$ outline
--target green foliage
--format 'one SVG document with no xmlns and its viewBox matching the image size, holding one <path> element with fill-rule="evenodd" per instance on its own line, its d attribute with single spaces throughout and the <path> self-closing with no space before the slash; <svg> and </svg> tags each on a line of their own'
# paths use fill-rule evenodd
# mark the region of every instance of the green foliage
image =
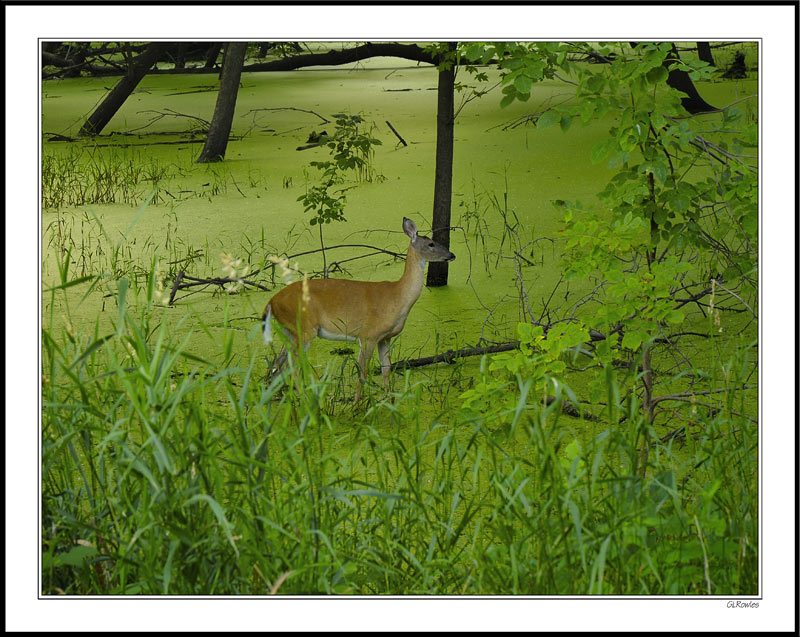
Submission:
<svg viewBox="0 0 800 637">
<path fill-rule="evenodd" d="M 188 158 L 169 163 L 135 149 L 113 148 L 109 150 L 71 143 L 66 152 L 55 151 L 48 146 L 44 147 L 41 170 L 42 184 L 42 209 L 55 209 L 93 205 L 118 204 L 138 206 L 153 192 L 152 204 L 171 204 L 201 197 L 210 199 L 226 194 L 231 185 L 238 189 L 228 166 L 214 165 L 195 166 Z M 201 187 L 175 182 L 190 177 L 202 170 L 203 182 Z M 260 184 L 260 178 L 250 174 L 249 179 L 251 188 Z"/>
<path fill-rule="evenodd" d="M 624 324 L 622 347 L 637 351 L 665 327 L 682 323 L 684 316 L 673 300 L 686 277 L 699 270 L 707 279 L 720 273 L 729 284 L 744 285 L 748 295 L 753 295 L 757 253 L 757 172 L 738 158 L 741 148 L 756 141 L 752 128 L 737 130 L 741 117 L 736 108 L 724 109 L 712 135 L 736 133 L 733 154 L 727 154 L 728 142 L 710 143 L 687 120 L 681 101 L 683 94 L 666 84 L 670 70 L 686 71 L 693 81 L 708 80 L 714 69 L 700 60 L 685 62 L 673 59 L 671 43 L 641 43 L 627 53 L 610 58 L 608 49 L 598 51 L 611 63 L 599 65 L 573 65 L 566 60 L 565 52 L 593 53 L 590 44 L 528 46 L 505 49 L 474 43 L 467 45 L 465 56 L 486 61 L 494 55 L 504 72 L 505 94 L 500 106 L 516 99 L 526 99 L 532 85 L 531 77 L 542 79 L 555 64 L 576 77 L 575 101 L 542 113 L 536 124 L 541 128 L 559 122 L 564 131 L 578 118 L 584 125 L 596 120 L 612 119 L 609 136 L 592 147 L 590 157 L 594 163 L 605 161 L 618 171 L 599 195 L 602 208 L 590 215 L 579 202 L 565 204 L 565 245 L 570 257 L 567 267 L 567 277 L 586 277 L 601 273 L 605 300 L 594 317 L 608 333 Z M 524 75 L 535 68 L 540 75 Z"/>
<path fill-rule="evenodd" d="M 604 291 L 607 301 L 599 306 L 593 316 L 595 327 L 608 333 L 624 323 L 624 335 L 621 341 L 621 347 L 636 351 L 664 326 L 682 324 L 685 312 L 675 307 L 673 289 L 676 281 L 691 270 L 691 266 L 672 255 L 651 263 L 649 267 L 631 270 L 628 265 L 631 254 L 641 254 L 650 247 L 649 233 L 642 219 L 628 211 L 623 218 L 617 218 L 609 225 L 603 216 L 586 214 L 582 209 L 577 215 L 574 209 L 569 209 L 565 215 L 567 240 L 565 246 L 571 256 L 565 271 L 567 279 L 586 276 L 595 272 L 602 272 L 605 280 Z M 610 349 L 602 347 L 597 350 L 600 356 L 612 354 Z"/>
<path fill-rule="evenodd" d="M 320 183 L 311 187 L 296 200 L 303 202 L 306 212 L 312 211 L 315 215 L 310 221 L 311 226 L 336 221 L 345 221 L 344 208 L 346 201 L 344 189 L 334 189 L 345 181 L 345 174 L 352 170 L 360 180 L 371 181 L 373 177 L 372 160 L 374 152 L 373 147 L 382 143 L 367 132 L 362 132 L 360 128 L 364 121 L 360 115 L 334 114 L 336 128 L 333 136 L 323 135 L 320 143 L 328 148 L 332 159 L 324 161 L 313 161 L 309 164 L 320 172 Z"/>
<path fill-rule="evenodd" d="M 758 345 L 742 339 L 731 350 L 718 339 L 721 286 L 737 286 L 726 302 L 742 312 L 756 286 L 758 174 L 736 158 L 758 144 L 757 126 L 733 108 L 706 118 L 701 129 L 680 109 L 680 97 L 664 82 L 666 46 L 645 44 L 598 68 L 573 63 L 577 45 L 463 43 L 457 52 L 476 64 L 499 60 L 506 104 L 527 98 L 538 82 L 564 72 L 578 81 L 579 99 L 540 114 L 538 127 L 557 124 L 565 131 L 596 121 L 608 122 L 609 136 L 589 151 L 594 162 L 610 162 L 616 173 L 595 204 L 559 201 L 564 217 L 562 267 L 567 284 L 590 281 L 595 290 L 570 313 L 552 312 L 547 325 L 519 324 L 519 349 L 482 360 L 480 370 L 437 415 L 431 415 L 431 387 L 408 384 L 390 400 L 376 400 L 361 414 L 344 407 L 334 398 L 342 373 L 330 368 L 317 377 L 302 353 L 292 370 L 264 383 L 258 347 L 236 352 L 227 306 L 218 309 L 219 322 L 207 325 L 191 310 L 178 321 L 157 304 L 163 288 L 158 264 L 175 269 L 186 261 L 168 237 L 169 256 L 161 259 L 149 240 L 135 257 L 122 231 L 111 240 L 98 218 L 59 216 L 45 232 L 56 258 L 42 335 L 42 593 L 46 594 L 317 594 L 746 595 L 758 592 L 758 425 L 752 417 L 758 389 L 751 387 Z M 343 218 L 345 175 L 358 173 L 373 142 L 358 144 L 360 118 L 337 116 L 337 133 L 323 141 L 331 159 L 312 163 L 323 179 L 306 194 L 315 226 Z M 505 223 L 496 258 L 525 255 L 518 218 L 507 198 L 493 201 Z M 93 324 L 74 321 L 70 301 L 79 295 L 100 288 L 114 309 Z M 675 348 L 675 332 L 688 330 L 688 308 L 706 313 L 706 338 L 699 348 Z M 487 259 L 488 216 L 476 201 L 470 222 L 479 256 Z M 649 375 L 654 387 L 676 392 L 674 400 L 645 408 L 644 379 Z M 688 62 L 684 67 L 701 79 L 708 69 Z M 705 130 L 713 124 L 720 133 L 710 147 Z M 708 285 L 711 293 L 682 302 Z M 248 249 L 264 253 L 264 237 Z M 608 57 L 613 44 L 596 50 Z"/>
<path fill-rule="evenodd" d="M 475 63 L 486 64 L 493 60 L 501 71 L 501 81 L 503 85 L 503 97 L 500 103 L 501 107 L 506 107 L 515 100 L 526 101 L 530 98 L 532 86 L 542 80 L 552 78 L 558 65 L 569 67 L 569 63 L 565 58 L 563 45 L 553 42 L 534 42 L 530 43 L 512 42 L 484 43 L 475 42 L 471 43 L 460 43 L 458 54 L 462 59 Z M 468 65 L 466 69 L 476 75 L 476 79 L 486 80 L 486 74 L 479 75 L 475 66 Z"/>
<path fill-rule="evenodd" d="M 521 350 L 489 361 L 486 375 L 515 380 L 517 406 L 507 410 L 495 400 L 468 399 L 449 424 L 419 421 L 422 387 L 397 394 L 395 403 L 377 402 L 360 421 L 335 416 L 323 404 L 334 377 L 327 373 L 315 380 L 301 357 L 299 375 L 283 374 L 266 386 L 258 382 L 253 359 L 244 367 L 230 366 L 223 342 L 217 362 L 191 355 L 191 341 L 175 342 L 165 319 L 154 321 L 151 307 L 135 319 L 128 309 L 143 290 L 120 285 L 118 331 L 105 335 L 43 330 L 42 582 L 44 594 L 626 594 L 751 594 L 757 590 L 756 427 L 727 410 L 702 422 L 695 452 L 685 459 L 675 454 L 671 444 L 660 445 L 647 479 L 636 475 L 635 431 L 640 421 L 635 405 L 616 398 L 615 412 L 629 414 L 629 423 L 579 435 L 562 424 L 558 413 L 567 388 L 552 404 L 544 404 L 537 389 L 559 387 L 560 364 L 586 336 L 570 326 L 547 338 L 529 325 L 520 328 Z M 729 368 L 747 374 L 746 349 Z M 609 368 L 610 395 L 618 395 L 614 370 Z M 380 422 L 390 413 L 395 423 L 389 430 Z M 734 387 L 743 379 L 734 374 L 726 380 Z M 734 392 L 726 392 L 726 405 L 737 399 Z M 735 437 L 718 435 L 735 427 Z"/>
<path fill-rule="evenodd" d="M 648 477 L 638 476 L 636 440 L 642 421 L 634 400 L 621 399 L 613 366 L 606 365 L 606 385 L 610 414 L 626 414 L 627 422 L 581 438 L 557 423 L 562 399 L 571 393 L 561 380 L 543 371 L 586 339 L 577 327 L 554 336 L 545 356 L 533 343 L 543 344 L 540 329 L 520 325 L 521 347 L 518 352 L 493 356 L 480 384 L 463 395 L 459 418 L 480 428 L 482 423 L 493 425 L 489 434 L 500 450 L 507 450 L 510 437 L 517 441 L 511 453 L 499 454 L 501 468 L 492 481 L 495 500 L 505 504 L 481 529 L 486 548 L 477 573 L 482 585 L 505 578 L 508 592 L 517 593 L 546 590 L 550 594 L 616 594 L 622 592 L 646 594 L 711 594 L 722 580 L 735 587 L 742 585 L 744 574 L 737 551 L 742 549 L 755 560 L 752 541 L 756 526 L 754 445 L 755 436 L 715 438 L 724 421 L 703 422 L 699 456 L 704 458 L 700 472 L 686 471 L 695 460 L 677 461 L 670 444 L 660 444 Z M 731 520 L 731 482 L 746 504 L 745 524 Z M 723 456 L 741 458 L 746 467 L 727 483 L 718 477 L 720 471 L 730 476 L 732 467 L 722 469 Z M 538 372 L 538 387 L 557 388 L 557 399 L 548 405 L 536 391 L 527 391 Z M 518 400 L 516 409 L 501 397 L 503 389 Z"/>
<path fill-rule="evenodd" d="M 564 382 L 566 367 L 564 360 L 569 350 L 573 350 L 572 357 L 583 341 L 588 340 L 588 334 L 580 327 L 574 324 L 560 324 L 549 331 L 546 338 L 542 327 L 524 323 L 518 323 L 519 349 L 494 355 L 488 365 L 481 365 L 481 376 L 472 388 L 461 394 L 458 401 L 463 412 L 475 414 L 490 411 L 497 417 L 503 418 L 508 414 L 514 414 L 514 424 L 520 418 L 529 395 L 533 401 L 540 401 L 547 396 L 548 391 L 572 393 Z"/>
<path fill-rule="evenodd" d="M 94 149 L 71 146 L 66 153 L 60 154 L 44 152 L 42 159 L 41 173 L 42 193 L 42 208 L 57 208 L 82 205 L 124 203 L 137 206 L 155 188 L 157 202 L 165 199 L 164 183 L 182 173 L 182 169 L 174 165 L 168 165 L 152 157 L 143 158 L 137 153 L 114 152 L 106 154 Z"/>
</svg>

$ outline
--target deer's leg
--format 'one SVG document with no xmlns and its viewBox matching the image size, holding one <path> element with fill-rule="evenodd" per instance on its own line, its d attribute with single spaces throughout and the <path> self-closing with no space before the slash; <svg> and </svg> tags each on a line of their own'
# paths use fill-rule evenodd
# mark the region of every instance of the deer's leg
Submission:
<svg viewBox="0 0 800 637">
<path fill-rule="evenodd" d="M 387 393 L 391 394 L 391 385 L 390 372 L 391 366 L 389 352 L 390 338 L 388 337 L 378 341 L 377 345 L 378 353 L 385 387 Z"/>
<path fill-rule="evenodd" d="M 360 349 L 358 362 L 359 368 L 359 381 L 356 392 L 355 399 L 356 402 L 360 401 L 362 392 L 362 384 L 366 384 L 367 380 L 368 365 L 375 347 L 375 341 L 367 338 L 359 339 Z"/>
<path fill-rule="evenodd" d="M 286 365 L 290 353 L 292 356 L 292 362 L 291 371 L 295 384 L 296 389 L 300 387 L 299 366 L 299 362 L 300 346 L 306 352 L 314 335 L 307 339 L 304 333 L 300 338 L 295 330 L 283 327 L 283 331 L 288 341 L 281 350 L 275 361 L 273 369 L 273 373 L 279 373 Z"/>
<path fill-rule="evenodd" d="M 297 339 L 293 332 L 285 328 L 281 328 L 283 332 L 290 344 L 284 344 L 281 348 L 280 352 L 274 360 L 270 368 L 270 374 L 277 374 L 281 372 L 286 363 L 290 348 L 296 349 Z"/>
</svg>

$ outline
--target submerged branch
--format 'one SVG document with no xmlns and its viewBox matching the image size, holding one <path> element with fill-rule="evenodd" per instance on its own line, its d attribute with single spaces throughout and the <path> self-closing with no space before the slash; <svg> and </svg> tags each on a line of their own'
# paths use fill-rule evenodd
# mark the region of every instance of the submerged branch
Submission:
<svg viewBox="0 0 800 637">
<path fill-rule="evenodd" d="M 497 345 L 481 347 L 464 348 L 457 350 L 449 350 L 443 353 L 432 356 L 424 357 L 416 359 L 409 359 L 392 363 L 391 368 L 394 371 L 414 368 L 442 362 L 452 363 L 457 358 L 473 356 L 510 351 L 519 348 L 519 341 L 513 341 Z"/>
</svg>

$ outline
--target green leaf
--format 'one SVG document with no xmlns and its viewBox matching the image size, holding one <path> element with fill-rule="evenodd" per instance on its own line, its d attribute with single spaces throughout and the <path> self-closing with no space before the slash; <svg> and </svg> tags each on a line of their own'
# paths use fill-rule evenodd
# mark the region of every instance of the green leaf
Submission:
<svg viewBox="0 0 800 637">
<path fill-rule="evenodd" d="M 96 275 L 87 275 L 50 288 L 42 291 L 45 292 L 52 292 L 56 290 L 68 288 L 85 282 L 96 278 Z"/>
<path fill-rule="evenodd" d="M 52 561 L 52 566 L 70 566 L 77 567 L 82 565 L 87 559 L 95 556 L 98 552 L 96 548 L 91 546 L 76 546 L 64 553 L 56 554 Z M 47 566 L 43 560 L 43 567 Z"/>
<path fill-rule="evenodd" d="M 608 100 L 599 97 L 596 101 L 596 105 L 597 119 L 602 119 L 610 109 L 610 104 Z"/>
<path fill-rule="evenodd" d="M 503 97 L 500 103 L 500 108 L 504 108 L 511 104 L 515 99 L 517 94 L 513 93 L 509 93 Z"/>
<path fill-rule="evenodd" d="M 646 75 L 647 81 L 651 84 L 657 84 L 662 83 L 666 81 L 668 77 L 668 71 L 662 64 L 650 70 Z"/>
<path fill-rule="evenodd" d="M 596 106 L 596 100 L 592 99 L 585 99 L 579 106 L 579 111 L 582 123 L 585 125 L 591 120 L 594 114 Z"/>
<path fill-rule="evenodd" d="M 628 331 L 623 338 L 622 342 L 622 346 L 635 351 L 640 347 L 643 340 L 641 333 L 634 331 Z"/>
<path fill-rule="evenodd" d="M 616 146 L 615 140 L 608 138 L 597 144 L 592 148 L 590 156 L 592 163 L 597 163 L 603 160 Z"/>
<path fill-rule="evenodd" d="M 682 310 L 678 309 L 673 309 L 666 314 L 665 319 L 668 323 L 675 324 L 679 324 L 683 322 L 684 318 L 684 314 Z"/>
<path fill-rule="evenodd" d="M 585 85 L 587 90 L 593 92 L 599 92 L 602 90 L 605 83 L 605 79 L 600 75 L 594 75 L 588 79 Z"/>
<path fill-rule="evenodd" d="M 129 281 L 125 278 L 118 281 L 118 316 L 117 335 L 121 335 L 123 330 L 126 307 L 125 302 Z"/>
<path fill-rule="evenodd" d="M 515 76 L 514 82 L 514 86 L 518 93 L 529 95 L 531 90 L 532 84 L 532 80 L 529 76 L 522 74 Z"/>
<path fill-rule="evenodd" d="M 671 208 L 678 213 L 682 213 L 688 210 L 690 202 L 688 198 L 683 195 L 678 194 L 670 200 L 670 204 Z"/>
<path fill-rule="evenodd" d="M 536 128 L 544 128 L 556 122 L 560 121 L 561 115 L 551 110 L 549 110 L 542 114 L 538 119 L 536 123 Z"/>
<path fill-rule="evenodd" d="M 232 526 L 230 522 L 226 519 L 225 513 L 223 507 L 213 498 L 206 494 L 198 494 L 188 499 L 184 504 L 189 505 L 202 500 L 208 504 L 234 550 L 238 558 L 239 553 L 231 532 Z"/>
<path fill-rule="evenodd" d="M 656 112 L 651 115 L 651 122 L 655 130 L 658 131 L 666 126 L 666 118 L 660 113 Z"/>
<path fill-rule="evenodd" d="M 70 367 L 69 369 L 73 369 L 81 363 L 88 357 L 97 349 L 104 343 L 115 336 L 115 334 L 111 334 L 104 337 L 98 339 L 93 342 L 75 361 Z"/>
<path fill-rule="evenodd" d="M 663 162 L 653 163 L 653 174 L 663 185 L 666 181 L 668 176 L 668 169 L 667 165 Z"/>
<path fill-rule="evenodd" d="M 668 175 L 668 168 L 665 161 L 653 161 L 651 162 L 646 162 L 642 164 L 642 170 L 647 173 L 652 173 L 656 179 L 658 179 L 661 184 L 665 183 Z"/>
<path fill-rule="evenodd" d="M 186 359 L 201 363 L 202 364 L 211 365 L 213 364 L 209 361 L 196 355 L 183 351 L 179 351 L 178 354 Z"/>
</svg>

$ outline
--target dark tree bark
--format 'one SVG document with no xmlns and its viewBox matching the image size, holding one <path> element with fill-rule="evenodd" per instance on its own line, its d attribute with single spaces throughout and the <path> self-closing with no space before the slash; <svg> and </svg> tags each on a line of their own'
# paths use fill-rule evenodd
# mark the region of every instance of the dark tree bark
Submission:
<svg viewBox="0 0 800 637">
<path fill-rule="evenodd" d="M 212 43 L 208 50 L 206 57 L 204 68 L 207 70 L 213 69 L 215 65 L 220 51 L 222 47 L 222 43 Z"/>
<path fill-rule="evenodd" d="M 175 68 L 179 68 L 181 69 L 185 68 L 185 64 L 186 50 L 187 45 L 186 42 L 178 42 L 175 57 Z"/>
<path fill-rule="evenodd" d="M 202 152 L 196 162 L 203 163 L 221 161 L 224 157 L 230 133 L 236 103 L 243 64 L 247 48 L 247 42 L 231 42 L 226 45 L 226 49 L 217 100 L 213 117 Z"/>
<path fill-rule="evenodd" d="M 437 61 L 431 53 L 417 45 L 388 42 L 379 42 L 360 45 L 352 48 L 321 53 L 293 55 L 280 59 L 251 64 L 243 67 L 243 72 L 260 72 L 287 71 L 312 66 L 334 66 L 352 63 L 373 57 L 395 57 L 428 64 L 436 64 Z M 151 69 L 152 74 L 204 74 L 214 72 L 214 56 L 209 66 L 186 66 L 178 68 Z M 187 42 L 184 57 L 186 61 L 206 60 L 210 50 L 206 43 Z M 80 70 L 88 70 L 94 75 L 120 75 L 117 68 L 107 64 L 84 65 Z M 43 58 L 43 63 L 64 67 L 72 64 L 71 58 L 66 58 L 57 51 L 48 51 L 56 54 L 51 63 Z M 168 59 L 175 62 L 177 54 L 177 43 L 166 43 L 170 46 L 158 60 Z M 218 56 L 220 46 L 215 43 L 212 55 Z M 295 48 L 293 43 L 289 43 L 283 48 Z M 140 47 L 131 45 L 130 50 L 137 51 Z M 107 53 L 116 52 L 110 49 L 102 52 Z M 93 55 L 98 50 L 92 50 Z"/>
<path fill-rule="evenodd" d="M 85 64 L 86 58 L 87 47 L 83 46 L 78 48 L 73 55 L 74 65 L 68 68 L 64 73 L 64 77 L 73 78 L 80 77 L 81 67 Z"/>
<path fill-rule="evenodd" d="M 112 118 L 130 95 L 148 71 L 158 59 L 165 47 L 166 43 L 156 42 L 149 45 L 142 54 L 135 58 L 129 66 L 127 71 L 104 100 L 81 127 L 78 135 L 89 136 L 99 134 Z"/>
<path fill-rule="evenodd" d="M 675 69 L 669 72 L 667 83 L 669 86 L 686 94 L 682 101 L 682 105 L 689 113 L 694 114 L 719 110 L 705 101 L 699 94 L 687 72 L 682 70 Z M 670 55 L 664 60 L 664 65 L 667 66 L 672 62 L 681 60 L 679 54 L 673 43 Z"/>
<path fill-rule="evenodd" d="M 669 66 L 673 63 L 681 60 L 679 53 L 674 43 L 673 44 L 670 52 L 664 60 L 663 65 L 669 72 L 667 82 L 669 86 L 686 94 L 682 99 L 682 105 L 687 112 L 694 114 L 706 112 L 713 112 L 720 110 L 705 101 L 699 94 L 687 72 L 682 70 L 675 69 L 669 70 Z M 637 46 L 638 42 L 629 42 L 634 49 Z"/>
<path fill-rule="evenodd" d="M 414 44 L 401 44 L 389 42 L 381 42 L 379 43 L 367 43 L 351 48 L 323 53 L 315 53 L 296 55 L 268 62 L 250 64 L 244 70 L 248 72 L 269 71 L 286 71 L 311 66 L 323 65 L 325 66 L 346 64 L 377 56 L 397 57 L 414 61 L 436 65 L 437 61 L 428 51 Z"/>
<path fill-rule="evenodd" d="M 716 66 L 713 57 L 710 44 L 709 42 L 697 42 L 698 56 L 700 60 L 712 65 L 712 66 Z"/>
<path fill-rule="evenodd" d="M 452 59 L 450 67 L 439 71 L 438 84 L 437 134 L 435 178 L 433 209 L 433 240 L 449 248 L 451 209 L 454 129 L 454 95 L 455 63 Z M 426 285 L 434 287 L 446 285 L 448 276 L 448 262 L 443 262 L 429 262 Z M 456 43 L 452 42 L 447 44 L 450 51 L 456 50 Z"/>
</svg>

